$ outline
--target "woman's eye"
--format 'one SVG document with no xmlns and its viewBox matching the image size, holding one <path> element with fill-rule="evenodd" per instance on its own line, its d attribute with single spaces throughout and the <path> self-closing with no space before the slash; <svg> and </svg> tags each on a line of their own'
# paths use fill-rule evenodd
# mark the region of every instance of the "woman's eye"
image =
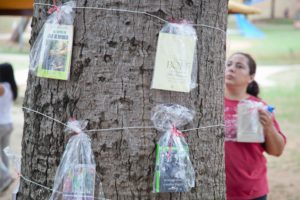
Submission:
<svg viewBox="0 0 300 200">
<path fill-rule="evenodd" d="M 238 67 L 240 69 L 244 67 L 241 65 L 237 65 L 237 69 Z"/>
</svg>

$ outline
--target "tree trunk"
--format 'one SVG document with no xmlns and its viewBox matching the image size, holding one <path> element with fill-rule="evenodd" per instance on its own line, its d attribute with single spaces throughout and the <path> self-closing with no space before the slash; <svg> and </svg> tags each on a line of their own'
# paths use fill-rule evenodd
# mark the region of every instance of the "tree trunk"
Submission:
<svg viewBox="0 0 300 200">
<path fill-rule="evenodd" d="M 270 17 L 271 19 L 275 19 L 275 2 L 276 4 L 275 0 L 271 0 L 271 4 L 270 9 L 271 7 L 271 13 Z"/>
<path fill-rule="evenodd" d="M 163 103 L 176 103 L 187 107 L 196 111 L 196 116 L 192 124 L 184 128 L 223 124 L 223 79 L 226 42 L 226 34 L 218 30 L 206 27 L 196 27 L 198 38 L 197 48 L 198 64 L 198 81 L 199 87 L 188 93 L 171 92 L 158 90 L 150 90 L 154 64 L 158 34 L 164 23 L 155 18 L 140 14 L 110 11 L 82 9 L 76 9 L 76 15 L 74 25 L 74 42 L 72 58 L 72 67 L 69 81 L 63 81 L 40 78 L 29 75 L 24 105 L 66 123 L 70 117 L 74 116 L 78 119 L 85 119 L 89 121 L 87 129 L 95 129 L 137 126 L 152 126 L 150 119 L 150 111 L 155 105 Z M 191 192 L 183 193 L 168 193 L 156 194 L 152 193 L 152 186 L 154 174 L 155 154 L 155 144 L 162 134 L 153 129 L 125 130 L 106 132 L 88 133 L 92 140 L 92 145 L 97 165 L 97 172 L 101 177 L 105 197 L 109 199 L 225 199 L 225 186 L 223 142 L 224 131 L 222 127 L 215 127 L 188 132 L 187 140 L 190 150 L 190 155 L 196 174 L 196 185 Z M 67 140 L 63 126 L 40 115 L 26 111 L 22 147 L 22 174 L 29 179 L 51 188 L 53 184 L 53 179 Z M 225 30 L 227 21 L 227 0 L 214 1 L 210 0 L 182 0 L 164 1 L 158 0 L 144 1 L 116 0 L 108 1 L 86 0 L 77 2 L 77 6 L 114 8 L 121 9 L 144 11 L 162 18 L 173 17 L 177 19 L 186 19 L 196 24 L 204 24 Z M 39 186 L 30 183 L 22 179 L 18 199 L 31 200 L 49 199 L 51 192 Z M 32 44 L 46 18 L 46 7 L 35 7 L 32 23 Z"/>
<path fill-rule="evenodd" d="M 20 39 L 26 28 L 29 23 L 30 19 L 30 17 L 23 17 L 20 21 L 16 28 L 14 30 L 10 39 L 12 42 L 16 42 L 16 43 L 20 41 Z"/>
</svg>

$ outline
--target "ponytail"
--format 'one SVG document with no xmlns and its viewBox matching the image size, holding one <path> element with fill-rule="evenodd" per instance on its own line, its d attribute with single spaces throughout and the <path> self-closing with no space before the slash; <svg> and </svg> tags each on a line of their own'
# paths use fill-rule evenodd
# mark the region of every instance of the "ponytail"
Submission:
<svg viewBox="0 0 300 200">
<path fill-rule="evenodd" d="M 252 82 L 248 84 L 247 91 L 247 93 L 253 96 L 258 97 L 259 91 L 260 91 L 258 83 L 254 80 Z"/>
<path fill-rule="evenodd" d="M 13 69 L 12 65 L 8 63 L 3 63 L 5 64 L 0 64 L 0 83 L 4 82 L 8 82 L 10 85 L 12 90 L 13 96 L 13 98 L 15 101 L 18 95 L 18 89 L 15 81 Z"/>
</svg>

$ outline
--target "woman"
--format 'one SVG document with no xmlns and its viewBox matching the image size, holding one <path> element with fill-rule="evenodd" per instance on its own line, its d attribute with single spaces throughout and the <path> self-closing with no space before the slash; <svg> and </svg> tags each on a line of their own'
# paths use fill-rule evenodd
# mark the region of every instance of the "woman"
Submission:
<svg viewBox="0 0 300 200">
<path fill-rule="evenodd" d="M 14 77 L 13 69 L 11 65 L 7 63 L 3 64 L 0 64 L 0 176 L 0 192 L 4 191 L 11 183 L 13 179 L 12 178 L 9 173 L 8 168 L 9 163 L 8 159 L 3 150 L 7 146 L 9 145 L 9 138 L 12 131 L 12 116 L 11 109 L 13 101 L 17 98 L 17 88 Z"/>
<path fill-rule="evenodd" d="M 233 136 L 236 136 L 237 108 L 239 101 L 244 100 L 250 100 L 258 102 L 262 102 L 262 100 L 258 98 L 259 88 L 254 79 L 256 71 L 256 63 L 250 55 L 243 53 L 236 53 L 230 56 L 226 64 L 225 75 L 225 122 L 226 126 L 225 135 L 225 157 L 226 179 L 227 200 L 263 200 L 267 199 L 268 188 L 266 160 L 263 154 L 264 151 L 273 156 L 279 156 L 282 154 L 285 144 L 285 137 L 281 132 L 279 126 L 274 117 L 274 115 L 272 115 L 263 109 L 258 110 L 259 116 L 259 120 L 262 125 L 265 139 L 265 143 L 243 143 L 234 141 Z"/>
</svg>

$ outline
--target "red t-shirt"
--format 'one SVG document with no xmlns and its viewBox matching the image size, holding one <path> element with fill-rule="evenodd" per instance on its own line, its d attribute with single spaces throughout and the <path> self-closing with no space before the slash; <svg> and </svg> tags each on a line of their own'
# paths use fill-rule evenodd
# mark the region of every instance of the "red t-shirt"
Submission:
<svg viewBox="0 0 300 200">
<path fill-rule="evenodd" d="M 232 141 L 236 135 L 236 130 L 237 108 L 239 101 L 231 100 L 225 98 L 225 138 L 228 138 L 225 141 L 225 160 L 226 182 L 227 200 L 247 200 L 256 198 L 267 194 L 269 190 L 268 188 L 266 159 L 263 154 L 264 150 L 263 144 L 257 143 L 243 143 Z M 280 127 L 273 116 L 273 122 L 275 127 L 281 135 Z M 253 96 L 249 96 L 248 100 L 262 102 L 261 100 Z M 283 136 L 285 140 L 285 136 L 283 135 Z"/>
</svg>

